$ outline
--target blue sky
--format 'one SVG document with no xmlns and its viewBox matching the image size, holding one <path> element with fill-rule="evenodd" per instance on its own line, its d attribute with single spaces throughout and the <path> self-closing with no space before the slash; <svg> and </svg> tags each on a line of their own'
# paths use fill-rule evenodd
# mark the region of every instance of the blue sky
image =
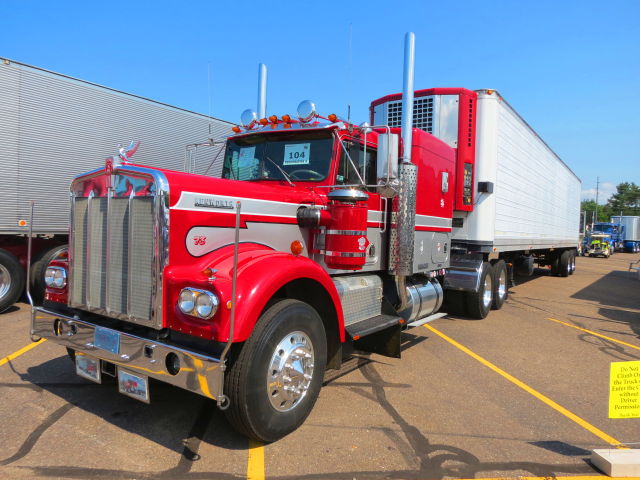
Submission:
<svg viewBox="0 0 640 480">
<path fill-rule="evenodd" d="M 496 88 L 581 178 L 585 197 L 595 197 L 596 176 L 600 176 L 601 200 L 606 199 L 618 183 L 631 180 L 640 185 L 640 1 L 548 1 L 440 2 L 418 1 L 394 2 L 309 2 L 305 1 L 257 2 L 184 1 L 180 2 L 93 2 L 0 0 L 0 56 L 235 122 L 243 109 L 256 106 L 258 62 L 269 66 L 268 113 L 293 114 L 299 101 L 308 98 L 315 100 L 321 113 L 345 115 L 350 103 L 352 121 L 367 121 L 370 100 L 402 90 L 403 33 L 413 31 L 416 35 L 416 88 L 443 87 Z"/>
</svg>

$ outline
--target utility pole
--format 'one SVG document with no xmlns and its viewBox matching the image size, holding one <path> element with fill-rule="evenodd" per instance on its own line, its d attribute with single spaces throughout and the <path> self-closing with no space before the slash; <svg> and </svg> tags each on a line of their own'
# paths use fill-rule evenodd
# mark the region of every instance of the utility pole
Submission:
<svg viewBox="0 0 640 480">
<path fill-rule="evenodd" d="M 595 211 L 594 217 L 596 222 L 597 220 L 598 203 L 599 191 L 599 176 L 597 177 L 596 192 Z"/>
</svg>

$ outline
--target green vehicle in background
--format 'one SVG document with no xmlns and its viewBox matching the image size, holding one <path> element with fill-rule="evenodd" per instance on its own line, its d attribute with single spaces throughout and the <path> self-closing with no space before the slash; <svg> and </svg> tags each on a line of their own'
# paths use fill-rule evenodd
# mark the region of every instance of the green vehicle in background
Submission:
<svg viewBox="0 0 640 480">
<path fill-rule="evenodd" d="M 611 254 L 611 236 L 607 234 L 593 233 L 589 235 L 589 241 L 587 245 L 585 250 L 583 251 L 583 255 L 588 256 L 603 256 L 607 259 Z"/>
</svg>

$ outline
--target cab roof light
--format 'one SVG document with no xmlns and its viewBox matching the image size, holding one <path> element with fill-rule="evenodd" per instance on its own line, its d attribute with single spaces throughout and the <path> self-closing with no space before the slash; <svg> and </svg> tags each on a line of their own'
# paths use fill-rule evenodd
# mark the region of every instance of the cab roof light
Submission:
<svg viewBox="0 0 640 480">
<path fill-rule="evenodd" d="M 271 123 L 276 124 L 278 121 L 278 117 L 276 115 L 272 115 L 268 118 Z"/>
<path fill-rule="evenodd" d="M 262 126 L 266 126 L 269 122 L 270 121 L 266 118 L 263 118 L 259 120 L 259 122 Z"/>
<path fill-rule="evenodd" d="M 330 122 L 334 123 L 338 121 L 338 118 L 336 114 L 331 114 L 327 117 Z"/>
<path fill-rule="evenodd" d="M 238 126 L 234 126 L 233 128 L 232 126 L 232 131 L 236 133 L 240 133 L 241 132 L 241 128 Z"/>
</svg>

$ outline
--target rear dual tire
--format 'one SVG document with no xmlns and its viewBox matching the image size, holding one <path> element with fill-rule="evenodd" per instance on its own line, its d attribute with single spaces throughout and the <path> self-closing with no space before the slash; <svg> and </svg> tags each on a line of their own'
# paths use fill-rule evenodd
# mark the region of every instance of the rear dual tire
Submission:
<svg viewBox="0 0 640 480">
<path fill-rule="evenodd" d="M 493 299 L 491 308 L 495 310 L 500 310 L 508 297 L 508 270 L 504 260 L 497 260 L 492 262 L 493 274 Z"/>
<path fill-rule="evenodd" d="M 478 292 L 467 292 L 465 295 L 466 308 L 467 314 L 473 318 L 480 319 L 485 319 L 492 307 L 493 303 L 494 281 L 493 268 L 491 264 L 487 262 L 483 262 L 480 274 L 480 283 Z"/>
<path fill-rule="evenodd" d="M 16 256 L 4 249 L 0 249 L 0 312 L 4 311 L 14 304 L 21 297 L 25 284 L 25 271 Z"/>
</svg>

